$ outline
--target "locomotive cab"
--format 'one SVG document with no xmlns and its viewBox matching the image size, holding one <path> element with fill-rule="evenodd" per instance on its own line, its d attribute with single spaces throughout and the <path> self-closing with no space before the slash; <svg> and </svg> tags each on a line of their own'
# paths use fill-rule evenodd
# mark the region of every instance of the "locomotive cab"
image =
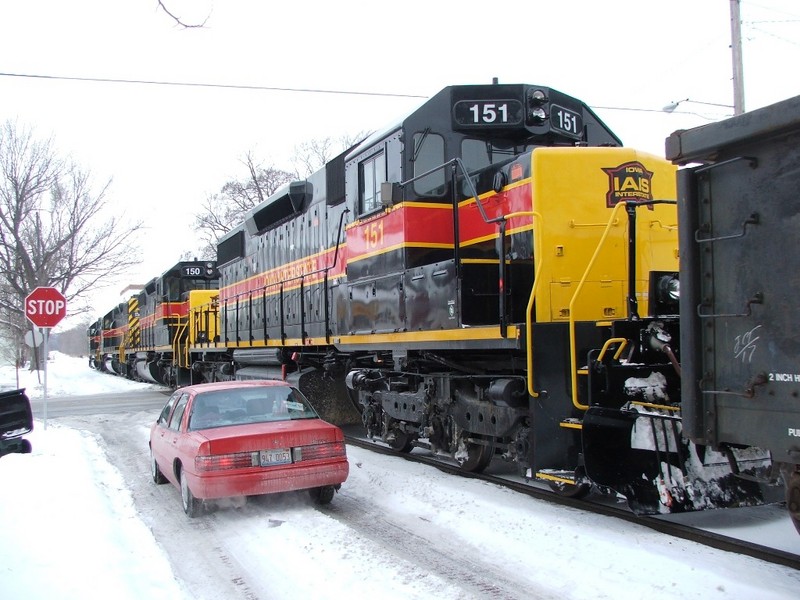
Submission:
<svg viewBox="0 0 800 600">
<path fill-rule="evenodd" d="M 621 142 L 584 103 L 552 89 L 539 86 L 494 84 L 482 86 L 454 86 L 443 90 L 396 126 L 366 140 L 346 156 L 345 176 L 348 207 L 355 218 L 347 226 L 347 308 L 341 313 L 338 330 L 352 334 L 372 334 L 378 332 L 424 331 L 524 321 L 528 292 L 533 284 L 530 263 L 533 253 L 530 199 L 510 191 L 498 199 L 497 193 L 530 178 L 530 152 L 537 147 L 618 146 Z M 507 222 L 506 233 L 498 237 L 497 226 L 505 211 L 527 213 Z M 499 251 L 509 259 L 498 261 L 498 240 L 505 246 Z"/>
</svg>

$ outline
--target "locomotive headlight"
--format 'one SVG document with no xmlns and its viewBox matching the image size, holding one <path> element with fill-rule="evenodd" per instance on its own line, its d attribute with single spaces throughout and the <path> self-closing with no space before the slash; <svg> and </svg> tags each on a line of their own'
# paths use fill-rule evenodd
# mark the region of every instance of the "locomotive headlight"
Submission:
<svg viewBox="0 0 800 600">
<path fill-rule="evenodd" d="M 658 290 L 659 300 L 662 302 L 674 302 L 680 299 L 680 285 L 678 277 L 673 275 L 666 275 L 661 277 L 658 283 Z"/>
<path fill-rule="evenodd" d="M 538 121 L 543 122 L 547 117 L 546 111 L 541 107 L 537 107 L 530 109 L 529 114 L 530 119 Z"/>
<path fill-rule="evenodd" d="M 529 97 L 531 101 L 531 104 L 542 104 L 547 101 L 547 97 L 544 91 L 539 89 L 536 89 L 531 92 Z"/>
<path fill-rule="evenodd" d="M 648 296 L 650 301 L 648 307 L 650 316 L 665 315 L 675 315 L 679 314 L 679 308 L 680 288 L 678 272 L 673 271 L 652 271 L 650 274 Z"/>
<path fill-rule="evenodd" d="M 539 125 L 543 123 L 547 120 L 548 116 L 546 109 L 548 98 L 546 92 L 541 89 L 532 89 L 527 92 L 527 112 L 526 123 L 529 125 Z"/>
<path fill-rule="evenodd" d="M 529 90 L 528 93 L 528 106 L 537 106 L 546 102 L 547 102 L 547 94 L 544 93 L 544 90 Z"/>
</svg>

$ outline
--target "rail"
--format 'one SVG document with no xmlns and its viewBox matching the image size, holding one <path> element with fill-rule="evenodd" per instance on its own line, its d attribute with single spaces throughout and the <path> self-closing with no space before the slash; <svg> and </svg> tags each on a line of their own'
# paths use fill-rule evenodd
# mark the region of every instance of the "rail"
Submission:
<svg viewBox="0 0 800 600">
<path fill-rule="evenodd" d="M 539 500 L 580 511 L 584 513 L 616 519 L 649 529 L 668 536 L 687 540 L 713 548 L 800 570 L 800 556 L 776 547 L 768 547 L 766 543 L 725 535 L 691 525 L 690 519 L 685 519 L 686 524 L 673 516 L 637 515 L 617 502 L 608 502 L 606 497 L 597 489 L 586 499 L 577 499 L 560 495 L 534 481 L 500 472 L 493 474 L 491 468 L 482 473 L 464 472 L 454 461 L 416 450 L 401 454 L 381 442 L 365 439 L 362 434 L 354 435 L 346 428 L 345 437 L 346 443 L 377 453 L 395 457 L 400 460 L 431 466 L 454 477 L 463 477 L 487 482 Z M 759 540 L 770 540 L 770 536 L 762 534 L 754 537 Z M 494 459 L 493 465 L 498 462 Z"/>
</svg>

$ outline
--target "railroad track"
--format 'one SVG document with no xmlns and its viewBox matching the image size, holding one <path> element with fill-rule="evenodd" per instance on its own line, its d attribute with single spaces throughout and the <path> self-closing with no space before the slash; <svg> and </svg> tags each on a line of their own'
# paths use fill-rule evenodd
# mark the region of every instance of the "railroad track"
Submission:
<svg viewBox="0 0 800 600">
<path fill-rule="evenodd" d="M 626 503 L 606 495 L 592 494 L 587 498 L 580 500 L 558 495 L 543 484 L 529 481 L 516 475 L 490 472 L 478 473 L 463 473 L 455 462 L 423 452 L 400 453 L 379 441 L 370 440 L 345 428 L 345 442 L 371 451 L 418 463 L 429 465 L 453 475 L 486 481 L 544 501 L 634 523 L 673 537 L 689 540 L 709 547 L 752 557 L 768 562 L 800 570 L 800 555 L 741 539 L 720 534 L 700 528 L 652 517 L 636 515 L 629 510 Z"/>
</svg>

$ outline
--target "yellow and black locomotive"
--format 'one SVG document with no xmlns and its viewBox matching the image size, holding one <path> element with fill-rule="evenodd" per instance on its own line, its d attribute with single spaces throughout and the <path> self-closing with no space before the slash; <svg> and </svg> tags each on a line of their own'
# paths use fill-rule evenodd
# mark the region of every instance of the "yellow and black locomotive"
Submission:
<svg viewBox="0 0 800 600">
<path fill-rule="evenodd" d="M 99 354 L 115 356 L 123 374 L 173 385 L 233 378 L 293 377 L 326 417 L 340 423 L 361 421 L 369 434 L 403 453 L 420 444 L 456 459 L 465 471 L 481 471 L 496 457 L 515 463 L 521 475 L 546 481 L 558 492 L 579 497 L 596 484 L 624 494 L 636 512 L 668 512 L 759 501 L 760 487 L 734 475 L 729 464 L 752 474 L 766 465 L 762 455 L 720 455 L 686 441 L 681 433 L 681 395 L 676 168 L 664 159 L 627 148 L 584 102 L 549 87 L 496 84 L 447 87 L 391 128 L 371 135 L 306 179 L 288 184 L 249 212 L 245 220 L 219 241 L 216 263 L 198 263 L 202 278 L 183 277 L 183 262 L 139 295 L 139 333 L 100 326 Z M 167 280 L 183 285 L 166 292 Z"/>
</svg>

